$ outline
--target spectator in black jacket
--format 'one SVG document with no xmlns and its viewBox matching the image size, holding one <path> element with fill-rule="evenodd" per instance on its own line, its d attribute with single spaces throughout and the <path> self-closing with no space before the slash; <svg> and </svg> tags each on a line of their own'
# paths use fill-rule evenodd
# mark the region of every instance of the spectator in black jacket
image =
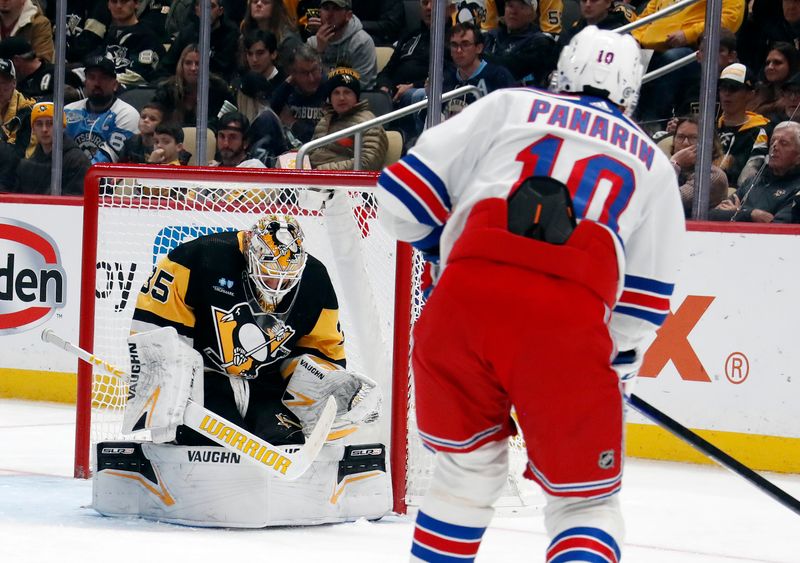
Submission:
<svg viewBox="0 0 800 563">
<path fill-rule="evenodd" d="M 67 60 L 71 62 L 80 62 L 99 49 L 103 45 L 106 35 L 112 24 L 112 16 L 107 2 L 88 0 L 67 0 Z M 166 39 L 164 32 L 167 15 L 169 11 L 170 0 L 136 0 L 135 13 L 140 23 L 158 37 Z M 42 3 L 47 5 L 46 12 L 50 13 L 51 8 L 55 10 L 56 2 L 51 1 Z M 51 21 L 55 21 L 54 17 L 50 17 Z"/>
<path fill-rule="evenodd" d="M 405 25 L 405 14 L 404 3 L 399 0 L 352 0 L 352 12 L 360 19 L 364 29 L 373 39 L 376 46 L 391 46 L 399 37 Z"/>
<path fill-rule="evenodd" d="M 426 94 L 424 88 L 428 73 L 431 49 L 430 44 L 430 29 L 432 10 L 432 0 L 420 0 L 421 10 L 421 20 L 418 30 L 404 35 L 398 42 L 393 54 L 383 70 L 377 75 L 377 88 L 385 92 L 391 96 L 396 106 L 403 107 L 424 98 Z"/>
<path fill-rule="evenodd" d="M 108 0 L 108 8 L 111 14 L 111 22 L 104 36 L 102 45 L 94 51 L 94 55 L 102 55 L 112 59 L 115 64 L 118 83 L 125 85 L 136 85 L 147 84 L 156 78 L 156 70 L 165 53 L 161 38 L 157 35 L 150 24 L 138 20 L 137 7 L 141 0 Z"/>
<path fill-rule="evenodd" d="M 37 138 L 38 145 L 30 157 L 19 162 L 15 190 L 20 193 L 39 194 L 51 194 L 51 175 L 52 161 L 54 104 L 50 102 L 40 102 L 34 106 L 31 115 L 31 127 Z M 62 183 L 62 195 L 82 195 L 84 177 L 90 166 L 90 162 L 88 158 L 75 142 L 65 134 L 63 138 Z M 63 125 L 66 126 L 66 117 L 62 114 Z"/>
<path fill-rule="evenodd" d="M 580 0 L 580 17 L 569 29 L 564 31 L 559 37 L 559 46 L 564 48 L 574 36 L 588 25 L 594 25 L 601 29 L 615 29 L 636 20 L 636 11 L 628 4 L 619 0 Z"/>
<path fill-rule="evenodd" d="M 555 69 L 557 58 L 556 43 L 550 35 L 541 32 L 536 22 L 535 0 L 506 0 L 503 20 L 497 27 L 486 34 L 483 56 L 486 61 L 503 66 L 509 70 L 516 81 L 522 84 L 546 86 L 550 72 Z"/>
<path fill-rule="evenodd" d="M 769 223 L 787 223 L 792 221 L 793 203 L 800 190 L 800 123 L 789 121 L 776 125 L 770 144 L 770 156 L 765 171 L 744 184 L 732 195 L 709 213 L 709 220 Z"/>
<path fill-rule="evenodd" d="M 242 36 L 247 64 L 247 69 L 234 79 L 231 85 L 236 97 L 236 107 L 250 120 L 255 119 L 265 108 L 270 107 L 271 99 L 275 90 L 285 81 L 286 76 L 276 65 L 278 53 L 277 39 L 273 33 L 267 30 L 250 30 Z"/>
<path fill-rule="evenodd" d="M 231 79 L 235 73 L 239 31 L 235 24 L 227 18 L 222 0 L 210 0 L 210 17 L 211 21 L 210 42 L 211 50 L 209 64 L 210 71 L 227 80 Z M 178 33 L 169 50 L 160 63 L 158 72 L 161 77 L 174 74 L 180 54 L 187 45 L 199 43 L 200 15 L 200 0 L 194 0 L 194 12 Z"/>
<path fill-rule="evenodd" d="M 0 138 L 0 192 L 10 192 L 14 190 L 16 182 L 16 172 L 19 161 L 19 157 L 16 151 L 4 141 Z"/>
<path fill-rule="evenodd" d="M 10 59 L 14 65 L 17 77 L 17 90 L 27 97 L 42 101 L 51 101 L 55 82 L 55 65 L 37 57 L 29 41 L 21 36 L 14 36 L 0 41 L 0 58 Z M 79 76 L 70 70 L 65 70 L 65 82 L 67 86 L 75 90 L 82 88 L 83 84 Z"/>
<path fill-rule="evenodd" d="M 796 48 L 800 49 L 800 3 L 796 0 L 752 0 L 750 12 L 744 22 L 739 32 L 739 60 L 750 68 L 758 75 L 763 67 L 768 51 L 775 42 L 785 42 L 793 44 Z"/>
<path fill-rule="evenodd" d="M 171 119 L 184 127 L 196 127 L 197 115 L 197 93 L 200 58 L 199 49 L 196 44 L 191 44 L 183 49 L 177 65 L 175 75 L 164 80 L 159 83 L 153 99 L 166 107 Z M 208 120 L 208 128 L 213 128 L 219 113 L 226 101 L 232 102 L 227 83 L 220 77 L 212 73 L 209 77 Z"/>
</svg>

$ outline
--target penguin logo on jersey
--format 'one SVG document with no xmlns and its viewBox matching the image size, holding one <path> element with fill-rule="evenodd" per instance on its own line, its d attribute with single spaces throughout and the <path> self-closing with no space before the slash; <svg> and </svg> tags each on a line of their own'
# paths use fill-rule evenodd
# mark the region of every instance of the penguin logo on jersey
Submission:
<svg viewBox="0 0 800 563">
<path fill-rule="evenodd" d="M 215 307 L 211 307 L 217 339 L 217 351 L 208 346 L 204 351 L 218 371 L 232 376 L 250 379 L 257 377 L 262 366 L 271 364 L 287 356 L 290 351 L 285 345 L 296 332 L 280 320 L 272 316 L 258 315 L 269 319 L 266 323 L 261 319 L 257 322 L 248 304 L 240 303 L 227 311 Z"/>
</svg>

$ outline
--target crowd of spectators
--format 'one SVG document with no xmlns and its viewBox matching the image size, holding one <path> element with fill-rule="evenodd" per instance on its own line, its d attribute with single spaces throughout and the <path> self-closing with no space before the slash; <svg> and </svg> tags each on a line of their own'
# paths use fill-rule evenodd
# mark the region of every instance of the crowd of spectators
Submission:
<svg viewBox="0 0 800 563">
<path fill-rule="evenodd" d="M 209 70 L 208 123 L 216 138 L 215 166 L 280 166 L 281 156 L 318 137 L 370 119 L 377 111 L 367 94 L 383 96 L 388 107 L 401 108 L 426 98 L 431 47 L 431 0 L 67 0 L 64 157 L 73 167 L 61 193 L 79 193 L 83 166 L 75 156 L 77 150 L 88 163 L 111 162 L 186 164 L 193 158 L 182 146 L 184 129 L 197 126 L 197 94 L 201 66 Z M 722 0 L 717 124 L 709 208 L 714 219 L 792 221 L 800 214 L 772 208 L 755 214 L 747 208 L 773 183 L 781 194 L 794 188 L 794 169 L 775 169 L 767 155 L 786 154 L 796 128 L 786 123 L 800 122 L 800 0 Z M 445 55 L 443 92 L 471 84 L 485 93 L 501 88 L 523 86 L 547 88 L 561 48 L 587 24 L 614 30 L 673 3 L 669 0 L 450 0 L 443 48 Z M 54 36 L 55 0 L 0 0 L 0 191 L 47 193 L 42 166 L 50 161 L 52 108 L 36 104 L 52 101 L 54 85 Z M 675 165 L 687 214 L 691 211 L 696 161 L 700 62 L 703 58 L 706 1 L 702 1 L 633 30 L 651 71 L 694 53 L 696 61 L 645 85 L 634 119 L 658 141 Z M 352 138 L 310 151 L 309 164 L 316 168 L 352 169 L 355 164 Z M 387 150 L 386 132 L 379 126 L 365 132 L 360 169 L 381 169 Z M 385 125 L 402 133 L 407 151 L 422 130 L 424 114 L 417 114 Z M 202 3 L 207 1 L 211 24 L 209 60 L 201 61 L 199 45 Z M 441 113 L 447 119 L 475 99 L 470 95 L 444 102 Z M 390 47 L 392 55 L 379 66 L 379 51 Z M 791 207 L 796 196 L 777 198 Z"/>
</svg>

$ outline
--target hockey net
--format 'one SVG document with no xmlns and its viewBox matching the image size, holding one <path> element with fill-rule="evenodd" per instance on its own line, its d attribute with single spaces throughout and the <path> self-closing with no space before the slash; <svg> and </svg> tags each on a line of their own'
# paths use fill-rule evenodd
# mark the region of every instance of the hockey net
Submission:
<svg viewBox="0 0 800 563">
<path fill-rule="evenodd" d="M 369 375 L 382 386 L 386 407 L 382 424 L 375 432 L 375 440 L 389 445 L 395 496 L 395 511 L 402 512 L 420 500 L 432 475 L 432 455 L 420 445 L 414 421 L 413 385 L 409 367 L 410 330 L 424 303 L 419 285 L 423 264 L 407 245 L 395 243 L 378 225 L 374 198 L 375 174 L 303 172 L 270 170 L 106 165 L 93 167 L 85 181 L 84 254 L 80 345 L 102 359 L 128 372 L 127 338 L 139 288 L 144 284 L 157 261 L 180 243 L 209 233 L 250 228 L 260 216 L 272 213 L 295 215 L 306 235 L 306 249 L 327 266 L 339 300 L 341 326 L 345 334 L 348 367 Z M 98 441 L 122 439 L 121 424 L 127 389 L 118 379 L 82 363 L 79 373 L 75 476 L 89 476 L 93 463 L 94 446 Z M 523 506 L 533 494 L 521 477 L 525 457 L 519 441 L 511 441 L 512 467 L 507 491 L 500 503 L 506 506 Z M 324 194 L 329 193 L 337 194 L 320 208 Z"/>
</svg>

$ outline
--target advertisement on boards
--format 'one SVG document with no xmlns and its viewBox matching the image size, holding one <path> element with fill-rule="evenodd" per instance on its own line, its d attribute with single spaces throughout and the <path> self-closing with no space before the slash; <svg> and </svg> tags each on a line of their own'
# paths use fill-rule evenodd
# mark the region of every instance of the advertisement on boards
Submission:
<svg viewBox="0 0 800 563">
<path fill-rule="evenodd" d="M 50 328 L 69 339 L 76 339 L 78 333 L 81 250 L 82 208 L 78 206 L 15 204 L 4 203 L 0 208 L 0 352 L 2 368 L 11 369 L 75 373 L 76 359 L 42 342 L 39 336 L 44 328 Z"/>
<path fill-rule="evenodd" d="M 796 344 L 800 305 L 795 288 L 800 271 L 800 265 L 794 257 L 800 256 L 800 236 L 744 233 L 689 232 L 690 250 L 682 264 L 671 304 L 671 312 L 648 351 L 634 391 L 690 428 L 800 438 L 797 414 L 800 403 L 800 348 Z"/>
</svg>

